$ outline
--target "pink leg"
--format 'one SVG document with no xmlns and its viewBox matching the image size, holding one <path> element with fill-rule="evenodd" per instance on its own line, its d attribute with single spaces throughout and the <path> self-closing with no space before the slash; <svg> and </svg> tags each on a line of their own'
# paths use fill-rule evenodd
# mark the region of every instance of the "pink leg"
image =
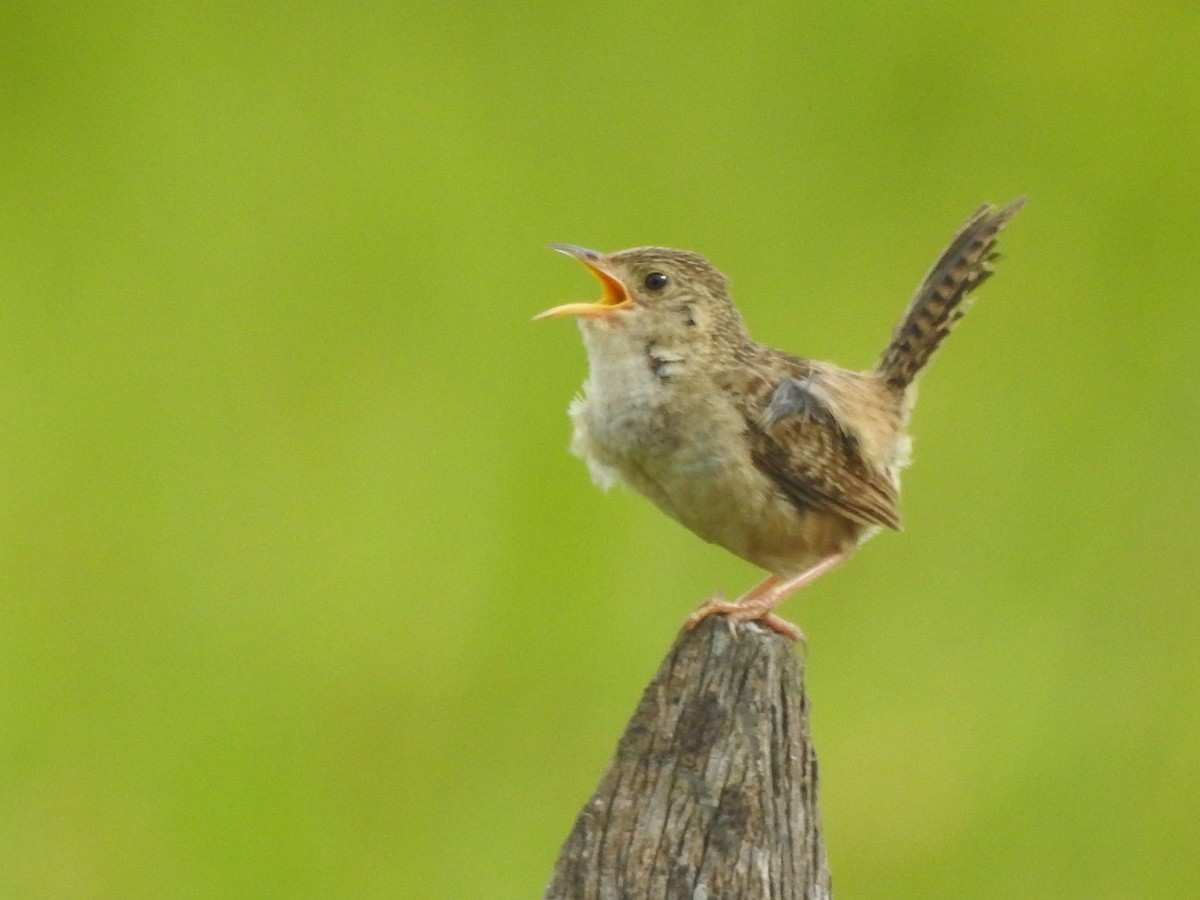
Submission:
<svg viewBox="0 0 1200 900">
<path fill-rule="evenodd" d="M 740 598 L 736 603 L 715 597 L 704 603 L 685 622 L 685 629 L 690 630 L 707 618 L 716 614 L 723 614 L 728 617 L 730 628 L 735 631 L 738 623 L 758 620 L 774 631 L 795 642 L 805 642 L 804 635 L 795 625 L 774 614 L 772 610 L 790 595 L 848 560 L 856 548 L 851 547 L 826 556 L 799 574 L 783 580 L 774 575 L 769 576 Z"/>
</svg>

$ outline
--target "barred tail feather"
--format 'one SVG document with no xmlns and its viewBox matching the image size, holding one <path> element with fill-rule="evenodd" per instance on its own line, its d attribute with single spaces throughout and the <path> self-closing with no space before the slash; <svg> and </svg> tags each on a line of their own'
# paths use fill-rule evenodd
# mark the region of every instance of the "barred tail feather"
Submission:
<svg viewBox="0 0 1200 900">
<path fill-rule="evenodd" d="M 1024 204 L 1026 198 L 1020 197 L 999 210 L 988 203 L 980 207 L 961 228 L 924 280 L 906 309 L 876 367 L 876 371 L 891 387 L 902 390 L 911 384 L 945 337 L 969 308 L 970 294 L 992 274 L 992 265 L 998 256 L 996 246 L 999 232 Z"/>
</svg>

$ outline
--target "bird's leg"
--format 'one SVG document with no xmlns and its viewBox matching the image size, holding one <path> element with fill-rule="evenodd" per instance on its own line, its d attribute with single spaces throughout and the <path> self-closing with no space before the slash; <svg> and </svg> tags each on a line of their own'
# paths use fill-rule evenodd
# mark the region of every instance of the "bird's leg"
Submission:
<svg viewBox="0 0 1200 900">
<path fill-rule="evenodd" d="M 692 630 L 703 620 L 713 615 L 730 615 L 734 612 L 742 609 L 741 604 L 754 598 L 763 591 L 769 590 L 779 583 L 778 577 L 772 574 L 767 576 L 764 580 L 752 588 L 735 602 L 727 601 L 720 592 L 706 601 L 693 613 L 687 619 L 684 624 L 684 630 Z M 736 621 L 731 618 L 729 623 L 731 630 L 736 631 Z"/>
<path fill-rule="evenodd" d="M 735 630 L 739 622 L 760 621 L 775 632 L 795 642 L 805 643 L 805 637 L 798 627 L 774 614 L 772 610 L 790 595 L 848 560 L 856 548 L 850 546 L 824 557 L 799 574 L 786 579 L 771 574 L 735 602 L 714 598 L 701 605 L 685 622 L 685 629 L 690 630 L 706 618 L 718 614 L 727 615 L 731 629 Z"/>
<path fill-rule="evenodd" d="M 726 615 L 730 632 L 736 635 L 739 622 L 755 619 L 759 620 L 776 632 L 794 642 L 806 643 L 806 638 L 798 627 L 769 611 L 747 617 L 745 613 L 747 608 L 754 608 L 762 602 L 762 597 L 777 587 L 780 580 L 776 575 L 770 575 L 735 602 L 727 601 L 719 594 L 705 602 L 685 621 L 684 628 L 690 631 L 703 620 L 713 615 Z"/>
</svg>

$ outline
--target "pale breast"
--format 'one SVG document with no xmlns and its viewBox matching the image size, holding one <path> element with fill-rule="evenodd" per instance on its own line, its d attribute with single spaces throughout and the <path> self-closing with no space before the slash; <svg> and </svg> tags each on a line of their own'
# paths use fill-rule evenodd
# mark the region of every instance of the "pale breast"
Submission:
<svg viewBox="0 0 1200 900">
<path fill-rule="evenodd" d="M 571 451 L 585 460 L 595 483 L 606 489 L 619 480 L 648 498 L 666 513 L 702 538 L 772 571 L 798 571 L 811 561 L 809 523 L 752 463 L 744 436 L 745 423 L 732 405 L 721 401 L 715 389 L 697 390 L 695 385 L 681 385 L 653 376 L 648 365 L 620 366 L 611 361 L 592 371 L 580 395 L 569 408 L 574 427 Z"/>
</svg>

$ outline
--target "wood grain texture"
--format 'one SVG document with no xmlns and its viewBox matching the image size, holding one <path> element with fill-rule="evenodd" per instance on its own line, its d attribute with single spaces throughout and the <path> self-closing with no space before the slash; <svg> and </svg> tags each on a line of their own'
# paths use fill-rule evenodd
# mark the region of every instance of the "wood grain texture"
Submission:
<svg viewBox="0 0 1200 900">
<path fill-rule="evenodd" d="M 810 733 L 802 661 L 789 641 L 750 624 L 732 636 L 723 617 L 715 617 L 680 635 L 645 692 L 596 791 L 580 813 L 564 845 L 544 897 L 548 900 L 657 900 L 715 900 L 719 898 L 809 900 L 831 897 L 830 878 L 819 824 L 817 764 Z"/>
</svg>

